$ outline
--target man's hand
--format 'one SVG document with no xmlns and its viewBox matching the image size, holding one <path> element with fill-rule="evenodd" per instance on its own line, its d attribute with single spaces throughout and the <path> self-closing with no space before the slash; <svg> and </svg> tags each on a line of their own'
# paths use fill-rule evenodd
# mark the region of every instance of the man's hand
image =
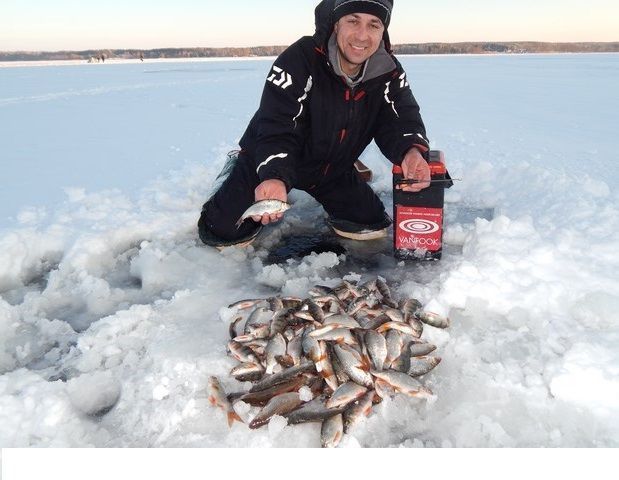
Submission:
<svg viewBox="0 0 619 480">
<path fill-rule="evenodd" d="M 427 162 L 417 148 L 412 147 L 408 152 L 404 158 L 401 165 L 404 179 L 414 179 L 423 182 L 407 185 L 400 185 L 396 188 L 400 188 L 405 191 L 418 192 L 423 189 L 429 187 L 431 178 L 430 169 Z"/>
<path fill-rule="evenodd" d="M 268 199 L 274 199 L 287 202 L 287 192 L 285 184 L 283 181 L 276 179 L 268 179 L 258 185 L 255 190 L 255 202 Z M 283 217 L 283 213 L 278 214 L 257 216 L 253 216 L 252 219 L 257 222 L 261 222 L 264 226 L 269 223 L 278 221 Z"/>
</svg>

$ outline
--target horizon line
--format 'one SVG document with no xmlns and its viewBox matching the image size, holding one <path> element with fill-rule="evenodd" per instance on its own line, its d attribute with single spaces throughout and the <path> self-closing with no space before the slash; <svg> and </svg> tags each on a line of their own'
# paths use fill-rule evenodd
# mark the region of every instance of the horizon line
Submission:
<svg viewBox="0 0 619 480">
<path fill-rule="evenodd" d="M 229 49 L 241 49 L 287 47 L 287 44 L 270 44 L 268 45 L 262 45 L 242 46 L 238 47 L 228 46 L 221 47 L 203 46 L 157 47 L 146 48 L 116 47 L 73 49 L 49 50 L 40 50 L 36 49 L 26 50 L 0 50 L 1 54 L 24 53 L 53 53 L 76 52 L 124 50 L 142 51 L 184 49 L 212 49 L 216 50 Z M 619 44 L 619 40 L 613 41 L 551 41 L 529 40 L 467 40 L 469 41 L 445 42 L 440 41 L 422 42 L 414 42 L 394 43 L 392 47 L 404 45 L 431 45 L 436 44 L 453 45 L 482 43 L 509 44 L 519 43 L 540 44 L 561 44 L 565 45 L 576 44 Z"/>
</svg>

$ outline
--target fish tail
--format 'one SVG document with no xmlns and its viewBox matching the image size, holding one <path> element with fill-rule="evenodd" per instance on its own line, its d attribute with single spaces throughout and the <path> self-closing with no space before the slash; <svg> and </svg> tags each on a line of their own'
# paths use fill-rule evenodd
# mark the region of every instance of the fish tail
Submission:
<svg viewBox="0 0 619 480">
<path fill-rule="evenodd" d="M 241 423 L 245 423 L 243 421 L 237 413 L 233 411 L 229 412 L 228 411 L 227 418 L 228 422 L 228 426 L 231 427 L 234 421 L 237 421 Z"/>
</svg>

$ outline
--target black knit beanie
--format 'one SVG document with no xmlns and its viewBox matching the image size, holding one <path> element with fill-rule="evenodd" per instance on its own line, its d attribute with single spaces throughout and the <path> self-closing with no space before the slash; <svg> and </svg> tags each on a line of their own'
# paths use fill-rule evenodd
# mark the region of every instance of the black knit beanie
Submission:
<svg viewBox="0 0 619 480">
<path fill-rule="evenodd" d="M 365 13 L 373 15 L 379 18 L 382 22 L 386 29 L 388 27 L 391 17 L 391 13 L 393 6 L 393 0 L 335 0 L 333 12 L 333 21 L 334 23 L 344 16 L 354 13 Z"/>
</svg>

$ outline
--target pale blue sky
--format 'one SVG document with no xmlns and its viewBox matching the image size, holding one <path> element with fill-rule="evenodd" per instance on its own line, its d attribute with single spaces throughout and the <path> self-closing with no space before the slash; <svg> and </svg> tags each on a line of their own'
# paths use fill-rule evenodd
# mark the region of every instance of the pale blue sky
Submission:
<svg viewBox="0 0 619 480">
<path fill-rule="evenodd" d="M 0 50 L 41 50 L 123 48 L 254 46 L 258 45 L 289 44 L 301 36 L 313 33 L 313 9 L 319 0 L 47 0 L 0 0 Z M 619 0 L 432 0 L 396 0 L 390 33 L 394 43 L 523 40 L 550 41 L 619 41 Z"/>
</svg>

